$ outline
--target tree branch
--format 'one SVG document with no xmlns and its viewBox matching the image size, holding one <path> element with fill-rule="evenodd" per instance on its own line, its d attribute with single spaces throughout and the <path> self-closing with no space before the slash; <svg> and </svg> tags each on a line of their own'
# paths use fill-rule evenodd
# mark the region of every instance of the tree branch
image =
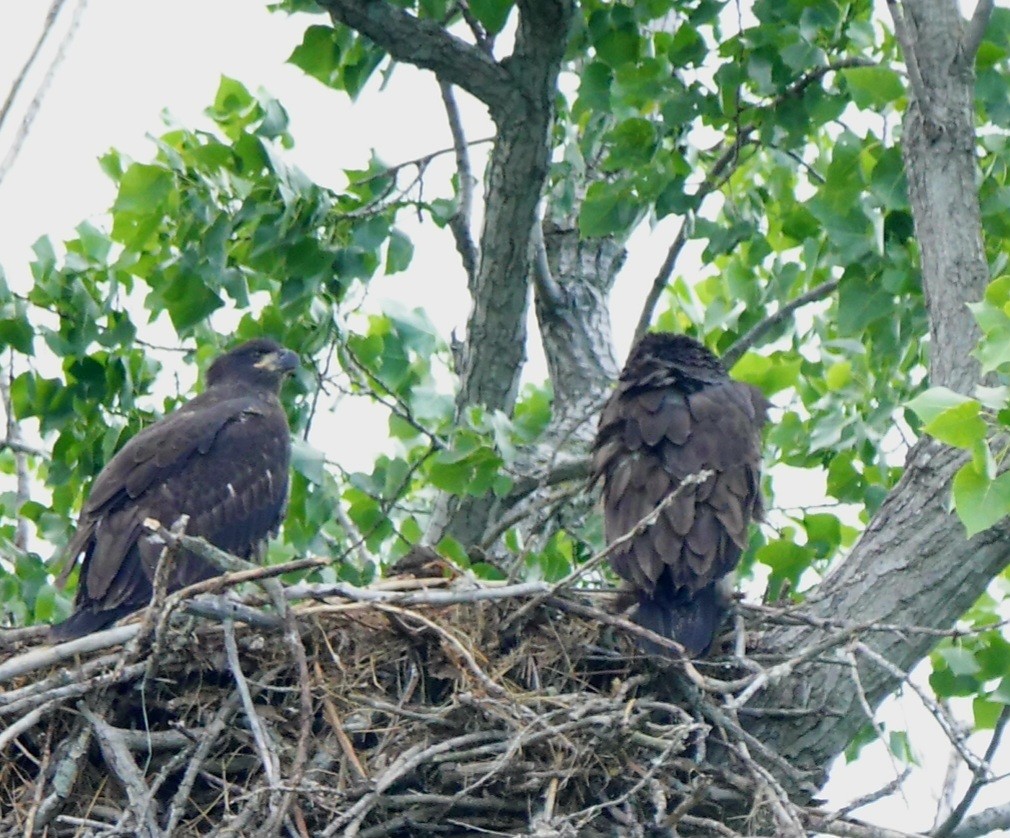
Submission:
<svg viewBox="0 0 1010 838">
<path fill-rule="evenodd" d="M 808 304 L 825 298 L 831 295 L 839 285 L 840 279 L 832 279 L 821 284 L 783 305 L 774 313 L 760 321 L 730 346 L 722 356 L 722 360 L 727 368 L 732 367 L 740 357 L 753 347 L 770 331 L 787 319 L 799 308 Z"/>
<path fill-rule="evenodd" d="M 70 44 L 78 28 L 85 9 L 87 0 L 78 0 L 78 4 L 74 11 L 70 24 L 34 96 L 26 109 L 22 122 L 0 167 L 0 182 L 2 182 L 15 162 L 26 139 L 43 100 L 48 91 L 56 72 L 63 61 Z"/>
<path fill-rule="evenodd" d="M 955 806 L 946 820 L 934 831 L 933 838 L 949 838 L 956 833 L 957 826 L 961 823 L 982 787 L 992 781 L 991 774 L 991 762 L 1002 739 L 1003 734 L 1010 719 L 1010 705 L 1004 705 L 994 727 L 992 735 L 980 765 L 974 770 L 971 783 L 959 803 Z"/>
<path fill-rule="evenodd" d="M 995 5 L 994 0 L 978 0 L 975 10 L 962 39 L 959 53 L 961 60 L 966 67 L 971 67 L 976 56 Z"/>
<path fill-rule="evenodd" d="M 473 212 L 473 195 L 476 181 L 471 168 L 467 141 L 451 84 L 441 79 L 439 85 L 452 137 L 457 170 L 459 197 L 458 208 L 449 221 L 449 225 L 468 278 L 468 285 L 473 283 L 476 272 L 479 255 L 471 233 L 471 224 Z"/>
<path fill-rule="evenodd" d="M 995 831 L 1010 828 L 1010 803 L 995 806 L 984 810 L 968 818 L 955 830 L 950 834 L 950 838 L 982 838 L 990 835 Z"/>
<path fill-rule="evenodd" d="M 513 86 L 507 72 L 485 52 L 453 35 L 435 21 L 417 18 L 387 2 L 372 0 L 324 0 L 319 4 L 328 11 L 335 22 L 348 26 L 374 42 L 397 60 L 433 71 L 439 79 L 461 87 L 486 104 L 493 112 L 507 110 L 513 95 Z"/>
<path fill-rule="evenodd" d="M 43 29 L 32 50 L 11 86 L 9 93 L 0 109 L 0 130 L 3 127 L 14 101 L 30 70 L 37 59 L 43 45 L 51 33 L 57 17 L 66 0 L 53 0 L 48 11 L 43 25 Z"/>
</svg>

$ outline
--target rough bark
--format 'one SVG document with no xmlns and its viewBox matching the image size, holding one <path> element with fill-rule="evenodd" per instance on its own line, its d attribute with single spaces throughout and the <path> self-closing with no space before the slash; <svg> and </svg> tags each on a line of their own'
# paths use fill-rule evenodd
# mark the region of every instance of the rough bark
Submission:
<svg viewBox="0 0 1010 838">
<path fill-rule="evenodd" d="M 972 52 L 964 45 L 963 22 L 954 3 L 944 0 L 908 0 L 897 10 L 907 24 L 905 54 L 912 79 L 921 78 L 921 87 L 914 91 L 905 120 L 902 141 L 915 226 L 922 251 L 922 276 L 931 324 L 930 383 L 970 393 L 979 380 L 979 367 L 970 355 L 979 335 L 966 304 L 982 297 L 989 276 L 982 243 L 974 153 Z M 981 594 L 991 579 L 1010 561 L 1010 526 L 1005 522 L 967 541 L 961 523 L 948 511 L 950 482 L 965 457 L 928 439 L 917 444 L 910 453 L 905 474 L 874 517 L 853 552 L 819 588 L 805 615 L 812 618 L 942 628 L 951 626 Z M 866 720 L 855 681 L 844 664 L 831 660 L 799 669 L 760 696 L 763 707 L 809 708 L 812 714 L 787 720 L 758 717 L 749 730 L 791 761 L 822 772 Z M 926 634 L 876 633 L 866 642 L 901 671 L 908 671 L 936 641 Z M 870 707 L 875 707 L 900 684 L 894 673 L 871 665 L 860 669 L 860 680 Z M 768 646 L 796 651 L 823 638 L 824 629 L 805 627 L 778 630 L 764 639 Z"/>
</svg>

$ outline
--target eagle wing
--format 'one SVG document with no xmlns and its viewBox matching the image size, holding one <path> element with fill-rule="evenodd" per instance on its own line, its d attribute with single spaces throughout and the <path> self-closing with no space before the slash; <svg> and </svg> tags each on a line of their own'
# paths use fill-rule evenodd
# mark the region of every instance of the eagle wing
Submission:
<svg viewBox="0 0 1010 838">
<path fill-rule="evenodd" d="M 665 570 L 672 585 L 693 594 L 733 570 L 747 542 L 748 523 L 760 515 L 760 432 L 767 403 L 758 390 L 748 385 L 725 379 L 688 394 L 674 387 L 640 390 L 622 387 L 612 396 L 602 414 L 593 466 L 594 480 L 604 479 L 605 530 L 608 543 L 626 534 L 676 490 L 677 494 L 652 526 L 615 549 L 610 558 L 615 571 L 638 590 L 651 596 Z M 715 473 L 699 485 L 680 486 L 684 478 L 708 469 Z"/>
<path fill-rule="evenodd" d="M 161 547 L 143 531 L 144 519 L 153 518 L 170 527 L 182 514 L 189 515 L 188 533 L 206 538 L 220 548 L 245 557 L 280 524 L 286 503 L 290 440 L 281 405 L 248 395 L 203 401 L 198 398 L 175 413 L 140 432 L 117 453 L 95 481 L 68 550 L 71 561 L 84 552 L 77 602 L 107 611 L 128 603 L 138 607 L 150 593 L 150 581 Z M 195 556 L 185 554 L 179 557 L 170 587 L 177 588 L 216 573 Z"/>
</svg>

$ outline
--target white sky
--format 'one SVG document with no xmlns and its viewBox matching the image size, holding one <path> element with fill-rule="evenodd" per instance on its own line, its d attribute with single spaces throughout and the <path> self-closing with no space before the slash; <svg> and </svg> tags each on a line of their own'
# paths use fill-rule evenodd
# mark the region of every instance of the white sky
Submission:
<svg viewBox="0 0 1010 838">
<path fill-rule="evenodd" d="M 284 62 L 301 38 L 307 21 L 268 13 L 263 2 L 240 0 L 178 0 L 170 5 L 143 0 L 92 0 L 16 163 L 0 186 L 0 263 L 13 287 L 23 290 L 30 284 L 30 245 L 43 234 L 61 242 L 85 218 L 105 226 L 104 212 L 115 198 L 113 185 L 98 168 L 97 158 L 112 146 L 139 160 L 149 158 L 155 149 L 146 136 L 161 134 L 163 109 L 188 126 L 205 124 L 201 111 L 211 103 L 221 74 L 236 78 L 252 90 L 263 87 L 282 102 L 291 116 L 295 162 L 320 184 L 340 187 L 342 168 L 364 168 L 373 147 L 390 164 L 410 159 L 451 144 L 436 86 L 410 67 L 399 67 L 382 96 L 366 95 L 356 106 Z M 374 282 L 371 299 L 387 297 L 411 306 L 423 306 L 444 337 L 463 328 L 469 307 L 462 273 L 448 234 L 429 224 L 422 229 L 404 219 L 416 246 L 414 263 L 406 273 Z M 924 764 L 899 795 L 856 813 L 864 818 L 898 829 L 928 829 L 947 756 L 932 719 L 914 701 L 890 701 L 884 712 L 888 722 L 914 731 L 913 743 L 924 749 Z M 643 299 L 673 237 L 676 221 L 635 234 L 612 302 L 618 359 L 625 356 Z M 0 98 L 5 95 L 39 34 L 48 4 L 19 2 L 0 7 Z M 893 766 L 877 744 L 855 766 L 837 768 L 825 794 L 837 804 L 879 786 L 893 776 Z M 374 445 L 327 453 L 354 469 L 367 467 L 383 442 L 385 419 L 364 406 L 342 407 L 339 421 L 354 424 L 358 440 L 363 432 L 373 433 Z M 6 154 L 25 107 L 38 85 L 56 43 L 50 43 L 26 84 L 6 128 L 0 132 L 0 159 Z M 459 93 L 471 139 L 493 133 L 481 106 Z M 784 507 L 809 501 L 809 485 L 780 486 L 778 500 Z M 540 381 L 544 376 L 542 358 L 533 357 L 527 376 Z M 57 29 L 65 31 L 74 3 L 68 0 Z M 990 805 L 1006 799 L 992 790 L 979 798 Z M 434 188 L 446 168 L 429 173 Z"/>
</svg>

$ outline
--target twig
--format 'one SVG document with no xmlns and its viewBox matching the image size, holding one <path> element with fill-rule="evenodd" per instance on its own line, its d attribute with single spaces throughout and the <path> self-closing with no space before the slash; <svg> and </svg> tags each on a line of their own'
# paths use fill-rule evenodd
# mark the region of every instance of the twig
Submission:
<svg viewBox="0 0 1010 838">
<path fill-rule="evenodd" d="M 134 624 L 109 629 L 64 643 L 32 650 L 8 660 L 0 665 L 0 684 L 4 683 L 34 670 L 49 667 L 78 655 L 123 644 L 138 633 L 139 626 Z"/>
<path fill-rule="evenodd" d="M 169 806 L 167 823 L 165 831 L 166 836 L 176 835 L 176 829 L 185 810 L 187 801 L 200 769 L 218 738 L 225 729 L 241 701 L 237 690 L 225 700 L 202 736 L 198 746 L 189 763 Z"/>
<path fill-rule="evenodd" d="M 330 838 L 346 825 L 342 835 L 352 838 L 357 835 L 364 818 L 386 790 L 401 777 L 412 771 L 434 756 L 475 744 L 499 738 L 501 734 L 496 731 L 479 731 L 444 740 L 428 746 L 416 745 L 409 748 L 399 755 L 375 781 L 372 789 L 345 812 L 339 815 L 321 834 L 321 838 Z"/>
<path fill-rule="evenodd" d="M 50 700 L 34 709 L 0 732 L 0 754 L 4 751 L 7 745 L 23 733 L 36 725 L 45 716 L 58 707 L 58 701 Z"/>
<path fill-rule="evenodd" d="M 649 290 L 636 326 L 633 339 L 636 343 L 647 331 L 651 322 L 655 309 L 663 292 L 666 288 L 680 255 L 694 228 L 694 219 L 693 214 L 687 213 L 682 220 L 676 236 L 668 251 L 660 268 Z"/>
<path fill-rule="evenodd" d="M 150 790 L 129 750 L 116 730 L 95 712 L 82 703 L 78 709 L 91 726 L 109 768 L 123 784 L 130 802 L 130 812 L 133 817 L 136 834 L 145 838 L 159 838 L 162 834 L 158 827 L 150 806 L 151 799 Z"/>
<path fill-rule="evenodd" d="M 504 628 L 513 625 L 531 610 L 541 604 L 548 598 L 571 586 L 586 574 L 595 569 L 615 551 L 648 530 L 658 519 L 661 514 L 677 499 L 686 488 L 702 484 L 712 476 L 714 472 L 708 468 L 682 478 L 679 484 L 650 511 L 638 521 L 632 529 L 612 541 L 603 549 L 575 568 L 562 579 L 552 584 L 548 591 L 533 598 L 509 617 L 504 624 Z"/>
<path fill-rule="evenodd" d="M 54 0 L 47 12 L 43 25 L 43 29 L 35 43 L 29 55 L 12 84 L 9 93 L 0 109 L 0 129 L 4 126 L 14 101 L 29 72 L 37 59 L 43 45 L 52 31 L 58 15 L 66 0 Z"/>
<path fill-rule="evenodd" d="M 279 763 L 276 751 L 255 708 L 248 684 L 242 671 L 234 631 L 234 625 L 230 620 L 223 623 L 225 647 L 228 663 L 233 675 L 244 710 L 258 750 L 268 784 L 274 788 L 279 778 Z"/>
<path fill-rule="evenodd" d="M 470 228 L 473 212 L 473 194 L 476 183 L 470 163 L 468 146 L 452 84 L 439 78 L 439 86 L 452 138 L 458 179 L 459 199 L 457 209 L 449 220 L 449 226 L 455 240 L 456 246 L 468 278 L 468 286 L 472 287 L 477 268 L 479 255 Z"/>
<path fill-rule="evenodd" d="M 832 294 L 839 285 L 840 279 L 835 278 L 822 283 L 796 298 L 784 304 L 774 313 L 760 321 L 730 346 L 722 355 L 722 359 L 727 368 L 732 367 L 743 354 L 754 346 L 770 331 L 790 317 L 799 308 L 813 302 L 821 300 Z"/>
<path fill-rule="evenodd" d="M 962 798 L 946 819 L 933 833 L 933 838 L 949 838 L 964 818 L 980 790 L 991 781 L 991 763 L 1000 743 L 1007 724 L 1010 720 L 1010 705 L 1004 705 L 995 724 L 991 738 L 981 762 L 973 772 L 973 776 L 969 786 Z"/>
<path fill-rule="evenodd" d="M 26 108 L 21 124 L 0 167 L 0 184 L 4 180 L 17 158 L 31 129 L 32 125 L 59 67 L 62 63 L 71 42 L 79 27 L 88 0 L 78 0 L 78 4 L 74 11 L 71 21 L 45 74 L 34 96 Z"/>
</svg>

